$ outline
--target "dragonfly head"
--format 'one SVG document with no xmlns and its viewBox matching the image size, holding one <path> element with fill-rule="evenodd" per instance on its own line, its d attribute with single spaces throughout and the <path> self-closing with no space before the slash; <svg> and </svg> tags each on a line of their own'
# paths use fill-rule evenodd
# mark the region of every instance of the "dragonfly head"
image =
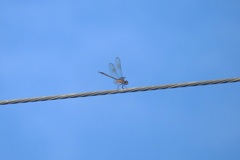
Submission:
<svg viewBox="0 0 240 160">
<path fill-rule="evenodd" d="M 123 79 L 127 78 L 125 77 L 120 77 L 122 78 L 124 82 L 123 83 L 124 85 L 128 85 L 128 81 Z"/>
</svg>

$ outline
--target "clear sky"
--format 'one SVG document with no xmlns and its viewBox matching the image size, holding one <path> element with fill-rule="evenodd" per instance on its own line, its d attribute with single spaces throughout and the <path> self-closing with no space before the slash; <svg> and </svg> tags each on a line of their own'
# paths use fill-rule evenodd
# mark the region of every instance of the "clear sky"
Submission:
<svg viewBox="0 0 240 160">
<path fill-rule="evenodd" d="M 134 87 L 226 78 L 240 77 L 240 0 L 176 0 L 172 1 L 154 0 L 104 0 L 100 1 L 84 0 L 45 0 L 37 1 L 23 0 L 19 1 L 11 0 L 0 0 L 0 99 L 2 100 L 94 91 L 117 89 L 112 80 L 98 73 L 99 70 L 108 73 L 108 62 L 114 62 L 116 56 L 121 57 L 123 73 L 129 82 L 128 88 Z M 240 160 L 240 93 L 240 83 L 224 84 L 163 90 L 61 100 L 10 105 L 0 106 L 0 160 L 6 160 L 148 160 L 202 160 L 225 159 Z"/>
</svg>

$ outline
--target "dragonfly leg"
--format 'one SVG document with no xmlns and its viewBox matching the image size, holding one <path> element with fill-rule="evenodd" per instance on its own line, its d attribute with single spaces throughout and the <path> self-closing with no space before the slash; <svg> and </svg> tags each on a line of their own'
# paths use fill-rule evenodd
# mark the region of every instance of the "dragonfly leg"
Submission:
<svg viewBox="0 0 240 160">
<path fill-rule="evenodd" d="M 127 89 L 127 86 L 126 85 L 122 85 L 122 89 Z"/>
<path fill-rule="evenodd" d="M 117 86 L 117 90 L 119 90 L 120 85 L 121 87 L 124 91 L 124 85 L 120 84 L 118 85 Z"/>
</svg>

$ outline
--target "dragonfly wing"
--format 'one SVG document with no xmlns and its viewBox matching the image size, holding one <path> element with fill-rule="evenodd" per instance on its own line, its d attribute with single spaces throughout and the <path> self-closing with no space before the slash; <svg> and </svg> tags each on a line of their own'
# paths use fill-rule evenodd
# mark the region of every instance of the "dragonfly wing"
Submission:
<svg viewBox="0 0 240 160">
<path fill-rule="evenodd" d="M 109 63 L 109 71 L 111 76 L 117 78 L 115 79 L 119 78 L 119 74 L 118 76 L 116 69 L 112 63 Z"/>
<path fill-rule="evenodd" d="M 123 77 L 122 72 L 121 66 L 121 62 L 119 57 L 117 57 L 115 61 L 116 66 L 116 70 L 117 74 L 119 77 Z"/>
</svg>

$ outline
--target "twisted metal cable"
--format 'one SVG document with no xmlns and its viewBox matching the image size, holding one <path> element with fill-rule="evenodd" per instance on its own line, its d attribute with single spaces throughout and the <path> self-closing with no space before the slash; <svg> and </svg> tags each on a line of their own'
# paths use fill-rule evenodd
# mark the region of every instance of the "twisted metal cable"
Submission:
<svg viewBox="0 0 240 160">
<path fill-rule="evenodd" d="M 131 92 L 148 91 L 152 90 L 167 89 L 173 88 L 188 87 L 192 86 L 209 85 L 217 84 L 226 83 L 240 82 L 240 78 L 229 78 L 227 79 L 212 80 L 202 81 L 191 82 L 172 84 L 162 85 L 152 86 L 140 87 L 132 88 L 121 90 L 110 90 L 91 92 L 79 93 L 65 94 L 63 95 L 47 96 L 32 98 L 18 99 L 8 100 L 4 100 L 0 101 L 0 105 L 12 104 L 21 103 L 34 102 L 41 101 L 45 101 L 61 99 L 73 98 L 82 97 L 95 96 L 111 94 L 115 94 Z"/>
</svg>

